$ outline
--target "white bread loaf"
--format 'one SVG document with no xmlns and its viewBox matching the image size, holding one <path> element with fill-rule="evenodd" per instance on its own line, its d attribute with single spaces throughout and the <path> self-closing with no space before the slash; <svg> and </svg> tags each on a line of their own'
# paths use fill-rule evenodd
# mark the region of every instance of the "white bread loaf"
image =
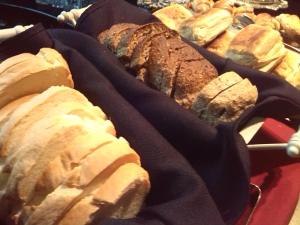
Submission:
<svg viewBox="0 0 300 225">
<path fill-rule="evenodd" d="M 98 223 L 105 218 L 111 217 L 116 218 L 132 218 L 137 214 L 141 207 L 145 196 L 148 192 L 150 188 L 149 177 L 147 172 L 139 166 L 132 163 L 128 163 L 119 168 L 107 179 L 103 185 L 90 195 L 82 199 L 68 212 L 64 216 L 58 225 L 82 225 L 89 224 L 95 215 Z"/>
<path fill-rule="evenodd" d="M 140 160 L 138 155 L 130 147 L 124 139 L 119 139 L 109 144 L 102 146 L 82 160 L 79 166 L 74 169 L 64 183 L 64 184 L 55 189 L 52 193 L 48 195 L 44 201 L 40 204 L 29 218 L 26 225 L 49 225 L 56 224 L 56 222 L 63 218 L 64 214 L 70 210 L 73 206 L 83 198 L 87 196 L 102 185 L 121 165 L 128 163 L 134 163 L 140 166 Z"/>
<path fill-rule="evenodd" d="M 0 157 L 4 157 L 8 155 L 8 150 L 6 144 L 13 132 L 16 132 L 15 129 L 22 129 L 23 125 L 28 128 L 28 124 L 30 124 L 36 121 L 44 116 L 48 110 L 62 102 L 71 101 L 81 103 L 88 107 L 92 107 L 92 104 L 79 92 L 73 89 L 67 87 L 59 86 L 54 86 L 45 91 L 41 94 L 35 97 L 30 101 L 25 103 L 11 114 L 10 119 L 5 123 L 0 132 L 0 144 L 1 148 L 0 153 Z M 105 114 L 99 109 L 98 117 L 106 118 Z"/>
<path fill-rule="evenodd" d="M 62 85 L 72 87 L 74 86 L 70 72 L 70 71 L 65 61 L 59 53 L 52 49 L 45 48 L 36 56 L 27 53 L 9 58 L 9 62 L 4 61 L 0 65 L 0 108 L 12 101 L 23 96 L 36 93 L 39 93 L 54 85 Z"/>
</svg>

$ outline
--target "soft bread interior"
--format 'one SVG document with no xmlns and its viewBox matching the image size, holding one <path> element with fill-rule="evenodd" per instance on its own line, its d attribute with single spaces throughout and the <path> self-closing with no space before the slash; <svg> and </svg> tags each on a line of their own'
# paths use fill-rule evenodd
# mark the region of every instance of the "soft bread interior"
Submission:
<svg viewBox="0 0 300 225">
<path fill-rule="evenodd" d="M 13 65 L 7 64 L 11 65 L 5 69 L 0 74 L 0 108 L 12 101 L 23 96 L 36 93 L 39 93 L 47 89 L 51 86 L 56 85 L 62 85 L 66 86 L 73 87 L 73 83 L 72 78 L 68 69 L 63 64 L 57 63 L 52 65 L 40 57 L 34 56 L 26 57 L 27 59 L 23 61 L 18 56 L 19 62 Z"/>
<path fill-rule="evenodd" d="M 37 95 L 38 94 L 31 94 L 33 95 L 28 95 L 15 100 L 6 105 L 2 108 L 0 110 L 0 127 L 7 121 L 11 113 L 21 105 L 26 102 L 33 98 L 33 97 Z"/>
<path fill-rule="evenodd" d="M 89 224 L 92 220 L 95 213 L 97 222 L 99 222 L 104 218 L 112 217 L 117 218 L 130 218 L 135 216 L 140 209 L 145 196 L 149 190 L 150 187 L 148 175 L 146 171 L 136 164 L 128 163 L 119 168 L 108 178 L 102 186 L 94 191 L 88 196 L 82 199 L 68 212 L 67 212 L 58 225 L 80 225 Z"/>
<path fill-rule="evenodd" d="M 68 148 L 72 149 L 84 147 L 80 143 L 76 142 L 78 137 L 92 124 L 99 131 L 105 131 L 102 123 L 97 124 L 97 122 L 87 119 L 83 119 L 74 115 L 64 115 L 54 119 L 54 122 L 47 120 L 44 124 L 40 125 L 39 123 L 32 127 L 27 136 L 23 140 L 24 142 L 22 146 L 16 162 L 14 166 L 6 187 L 6 195 L 14 196 L 26 202 L 31 199 L 32 193 L 37 182 L 43 173 L 48 164 L 52 160 L 63 151 L 67 151 Z M 58 126 L 56 132 L 46 134 L 40 141 L 35 138 L 36 134 L 43 131 L 45 127 L 42 125 L 51 126 Z M 98 147 L 96 146 L 90 146 L 86 143 L 86 147 Z M 85 125 L 89 123 L 90 123 L 86 128 Z M 106 132 L 105 134 L 109 136 Z"/>
<path fill-rule="evenodd" d="M 45 131 L 52 131 L 47 124 L 47 119 L 46 120 L 43 118 L 49 118 L 61 115 L 68 114 L 81 116 L 83 118 L 88 118 L 93 119 L 99 123 L 106 125 L 107 131 L 113 135 L 115 135 L 115 131 L 114 127 L 111 122 L 107 120 L 107 121 L 100 117 L 102 112 L 99 107 L 89 106 L 75 102 L 63 102 L 56 105 L 51 108 L 44 114 L 38 114 L 41 118 L 41 123 L 45 123 L 42 121 L 45 121 L 46 125 Z M 20 140 L 24 143 L 22 140 L 22 134 L 26 133 L 27 130 L 30 130 L 30 127 L 35 126 L 36 122 L 31 120 L 30 118 L 35 118 L 40 119 L 37 117 L 33 117 L 27 114 L 27 120 L 23 121 L 23 123 L 18 123 L 18 125 L 14 127 L 3 148 L 6 148 L 6 152 L 8 152 L 8 156 L 7 156 L 5 165 L 3 169 L 6 173 L 10 171 L 14 163 L 18 153 L 20 149 Z M 41 111 L 36 112 L 40 113 Z M 36 126 L 40 126 L 40 124 Z"/>
<path fill-rule="evenodd" d="M 82 94 L 75 90 L 67 87 L 59 86 L 54 86 L 45 91 L 41 94 L 35 97 L 28 102 L 25 103 L 11 114 L 10 119 L 5 123 L 0 132 L 0 144 L 1 148 L 0 152 L 0 156 L 6 156 L 8 152 L 6 148 L 6 141 L 8 141 L 11 134 L 15 127 L 23 127 L 19 124 L 25 124 L 30 123 L 37 120 L 46 114 L 48 110 L 52 107 L 56 105 L 60 102 L 72 101 L 81 103 L 87 106 L 93 106 L 88 101 Z M 105 114 L 100 110 L 99 116 L 105 118 Z"/>
<path fill-rule="evenodd" d="M 131 162 L 139 165 L 140 161 L 138 156 L 132 149 L 126 148 L 116 148 L 114 142 L 110 144 L 102 146 L 91 154 L 85 159 L 81 163 L 82 166 L 76 167 L 63 184 L 46 197 L 46 199 L 40 204 L 29 218 L 26 225 L 37 225 L 41 224 L 46 225 L 50 225 L 55 224 L 78 202 L 100 187 L 114 172 L 116 170 L 123 164 Z M 91 182 L 87 183 L 81 183 L 82 177 L 91 170 L 86 170 L 92 167 L 99 172 L 90 177 Z M 69 191 L 76 194 L 74 194 L 60 204 L 56 202 L 61 202 L 60 197 L 65 200 L 65 194 L 70 192 Z M 94 164 L 92 165 L 84 166 L 88 160 L 93 159 Z M 51 211 L 48 215 L 47 211 Z"/>
</svg>

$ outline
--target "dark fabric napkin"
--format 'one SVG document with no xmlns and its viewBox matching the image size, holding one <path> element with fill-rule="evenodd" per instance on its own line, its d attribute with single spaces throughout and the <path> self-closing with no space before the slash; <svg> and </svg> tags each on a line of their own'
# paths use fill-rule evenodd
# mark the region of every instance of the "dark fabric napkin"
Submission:
<svg viewBox="0 0 300 225">
<path fill-rule="evenodd" d="M 60 51 L 69 63 L 75 83 L 75 88 L 82 92 L 95 104 L 100 106 L 109 116 L 115 125 L 119 135 L 124 136 L 141 156 L 143 167 L 148 170 L 151 178 L 152 188 L 143 208 L 136 218 L 127 220 L 119 220 L 109 219 L 102 224 L 107 225 L 132 225 L 136 224 L 153 225 L 163 224 L 168 225 L 212 225 L 233 224 L 241 214 L 247 203 L 248 197 L 250 170 L 248 152 L 243 140 L 238 134 L 238 130 L 252 117 L 258 115 L 277 117 L 283 117 L 293 114 L 300 114 L 300 93 L 284 81 L 271 75 L 244 68 L 214 55 L 201 48 L 194 46 L 214 64 L 220 73 L 231 70 L 235 71 L 244 77 L 248 77 L 259 88 L 259 100 L 256 107 L 245 112 L 239 120 L 234 123 L 224 124 L 214 128 L 197 118 L 191 113 L 178 105 L 171 99 L 137 81 L 133 75 L 127 72 L 110 51 L 95 40 L 96 35 L 113 24 L 121 22 L 134 22 L 140 24 L 155 20 L 150 14 L 122 0 L 104 0 L 96 3 L 83 14 L 78 22 L 77 30 L 82 32 L 61 29 L 45 31 L 40 24 L 34 27 L 0 45 L 0 60 L 22 52 L 29 52 L 36 53 L 40 47 L 52 47 Z"/>
</svg>

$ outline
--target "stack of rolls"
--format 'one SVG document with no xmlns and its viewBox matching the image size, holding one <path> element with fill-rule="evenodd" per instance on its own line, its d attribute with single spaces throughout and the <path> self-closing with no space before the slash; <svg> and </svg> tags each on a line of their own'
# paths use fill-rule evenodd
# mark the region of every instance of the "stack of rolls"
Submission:
<svg viewBox="0 0 300 225">
<path fill-rule="evenodd" d="M 232 0 L 221 0 L 214 2 L 211 6 L 208 0 L 199 0 L 194 3 L 203 6 L 206 4 L 205 10 L 194 11 L 192 5 L 177 7 L 175 4 L 156 11 L 153 15 L 155 16 L 168 26 L 173 22 L 171 29 L 178 31 L 180 35 L 197 44 L 205 47 L 210 51 L 222 57 L 231 59 L 237 63 L 246 66 L 265 72 L 270 72 L 281 77 L 299 89 L 300 71 L 300 67 L 291 61 L 297 62 L 299 57 L 299 53 L 285 48 L 284 42 L 296 47 L 300 47 L 300 20 L 297 15 L 281 14 L 277 17 L 273 17 L 267 13 L 261 13 L 256 15 L 253 8 L 249 6 L 244 6 L 236 7 Z M 175 7 L 177 11 L 185 12 L 181 15 L 188 15 L 178 20 L 174 20 L 169 16 Z M 254 23 L 246 26 L 238 18 L 245 16 L 252 19 Z M 293 75 L 289 75 L 291 70 Z M 193 14 L 191 17 L 188 12 Z M 289 69 L 286 68 L 289 64 Z"/>
<path fill-rule="evenodd" d="M 25 53 L 10 58 L 0 64 L 1 103 L 0 116 L 0 219 L 6 224 L 25 225 L 83 225 L 91 223 L 95 219 L 100 222 L 106 218 L 130 218 L 135 216 L 140 209 L 146 195 L 149 191 L 150 185 L 148 173 L 141 167 L 140 158 L 123 137 L 116 137 L 116 131 L 112 123 L 101 109 L 89 102 L 85 96 L 73 88 L 72 76 L 66 62 L 58 52 L 52 49 L 44 48 L 36 55 Z"/>
<path fill-rule="evenodd" d="M 105 45 L 116 55 L 129 71 L 133 71 L 137 78 L 149 86 L 163 93 L 173 99 L 181 106 L 192 111 L 200 118 L 207 121 L 212 125 L 216 125 L 222 122 L 231 122 L 238 118 L 246 109 L 254 105 L 257 99 L 258 93 L 256 87 L 251 84 L 249 80 L 244 80 L 233 72 L 223 76 L 218 77 L 217 69 L 191 46 L 182 41 L 177 32 L 166 28 L 163 24 L 155 22 L 139 26 L 132 24 L 115 24 L 109 29 L 102 32 L 97 36 L 100 43 Z M 212 90 L 216 93 L 208 99 L 204 100 L 207 104 L 202 103 L 206 95 L 210 95 Z M 220 82 L 226 82 L 232 79 L 234 80 L 221 86 Z M 231 105 L 237 105 L 230 108 L 228 107 Z"/>
</svg>

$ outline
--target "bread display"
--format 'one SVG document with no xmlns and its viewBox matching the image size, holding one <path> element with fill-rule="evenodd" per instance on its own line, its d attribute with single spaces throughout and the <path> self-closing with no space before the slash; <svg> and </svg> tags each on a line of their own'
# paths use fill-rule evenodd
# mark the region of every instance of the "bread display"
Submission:
<svg viewBox="0 0 300 225">
<path fill-rule="evenodd" d="M 297 82 L 290 76 L 282 75 L 286 69 L 280 67 L 286 67 L 286 61 L 292 61 L 291 57 L 298 57 L 297 54 L 287 54 L 287 50 L 283 45 L 289 44 L 295 47 L 300 47 L 300 18 L 296 15 L 284 14 L 274 17 L 267 13 L 261 13 L 256 15 L 252 6 L 247 4 L 238 6 L 230 0 L 221 0 L 214 2 L 207 0 L 201 0 L 197 1 L 193 1 L 187 4 L 180 5 L 174 4 L 158 10 L 153 15 L 164 14 L 162 18 L 158 17 L 166 26 L 179 32 L 181 36 L 201 46 L 205 46 L 210 51 L 222 57 L 231 59 L 237 63 L 246 66 L 266 72 L 270 72 L 283 78 L 294 86 L 298 88 Z M 177 9 L 189 15 L 186 19 L 177 19 L 172 16 L 172 12 L 170 12 L 172 8 Z M 278 68 L 280 69 L 274 70 L 281 62 L 286 55 L 286 60 Z M 144 74 L 146 69 L 140 69 L 139 74 Z M 199 7 L 198 13 L 193 8 Z M 170 15 L 165 18 L 164 12 Z M 190 12 L 186 11 L 183 6 L 190 10 Z"/>
<path fill-rule="evenodd" d="M 141 167 L 140 158 L 123 137 L 116 137 L 115 127 L 100 108 L 94 105 L 79 91 L 72 89 L 73 85 L 71 73 L 66 62 L 59 53 L 52 49 L 43 49 L 36 55 L 25 53 L 5 60 L 0 66 L 1 72 L 5 73 L 9 70 L 15 71 L 14 66 L 21 64 L 26 68 L 31 64 L 32 70 L 28 72 L 27 82 L 20 82 L 19 87 L 29 82 L 47 81 L 49 87 L 39 92 L 34 85 L 30 86 L 34 91 L 23 88 L 22 95 L 13 99 L 0 109 L 0 220 L 6 224 L 25 225 L 67 224 L 82 225 L 89 224 L 95 218 L 99 221 L 109 217 L 122 219 L 134 217 L 139 211 L 150 188 L 148 173 Z M 21 80 L 12 76 L 12 80 L 6 79 L 12 88 Z M 11 92 L 3 92 L 3 98 L 7 100 Z M 58 79 L 51 78 L 47 79 L 49 75 Z M 52 67 L 46 68 L 49 63 Z M 49 80 L 55 85 L 50 85 Z M 35 73 L 39 75 L 31 75 Z M 57 82 L 60 86 L 56 86 Z"/>
<path fill-rule="evenodd" d="M 202 119 L 207 121 L 212 125 L 216 125 L 222 122 L 230 122 L 238 118 L 244 110 L 254 105 L 258 96 L 256 87 L 251 84 L 248 80 L 244 80 L 238 75 L 232 72 L 219 76 L 215 67 L 211 64 L 196 50 L 181 40 L 180 36 L 175 32 L 171 30 L 159 32 L 140 39 L 139 43 L 136 43 L 129 64 L 125 63 L 127 68 L 135 73 L 137 78 L 149 86 L 161 92 L 175 100 L 177 103 L 185 108 L 195 112 Z M 227 107 L 226 111 L 220 113 L 218 110 L 223 107 Z M 99 37 L 111 31 L 107 30 L 99 34 Z M 103 44 L 107 44 L 100 38 L 97 39 Z M 115 25 L 110 29 L 114 29 L 119 25 Z M 233 96 L 233 101 L 229 100 L 231 95 Z M 243 91 L 238 89 L 243 87 Z M 236 102 L 236 106 L 231 105 Z M 224 90 L 225 94 L 221 94 Z"/>
<path fill-rule="evenodd" d="M 237 119 L 241 114 L 243 112 L 250 107 L 254 106 L 257 100 L 258 96 L 258 92 L 256 86 L 252 85 L 248 79 L 243 79 L 237 74 L 233 72 L 228 72 L 221 75 L 213 80 L 202 89 L 199 93 L 192 107 L 193 110 L 199 118 L 201 118 L 209 122 L 210 124 L 215 125 L 219 124 L 221 122 L 231 122 Z"/>
<path fill-rule="evenodd" d="M 213 8 L 203 14 L 197 15 L 189 19 L 184 21 L 181 25 L 179 31 L 180 35 L 181 35 L 189 40 L 198 44 L 202 46 L 208 43 L 214 39 L 228 28 L 232 23 L 233 19 L 231 14 L 228 10 L 217 8 Z"/>
<path fill-rule="evenodd" d="M 12 57 L 0 64 L 0 108 L 1 108 L 10 102 L 18 98 L 31 94 L 39 93 L 45 90 L 52 85 L 63 85 L 73 87 L 73 83 L 69 69 L 65 61 L 57 51 L 47 48 L 43 48 L 37 55 L 34 55 L 27 53 Z M 41 80 L 44 82 L 39 82 Z"/>
<path fill-rule="evenodd" d="M 226 53 L 225 57 L 229 58 L 238 63 L 243 65 L 258 69 L 265 72 L 271 71 L 275 67 L 277 66 L 285 55 L 286 54 L 286 50 L 283 44 L 281 36 L 279 32 L 268 27 L 255 24 L 251 24 L 239 32 L 234 38 L 231 42 L 229 47 Z"/>
</svg>

